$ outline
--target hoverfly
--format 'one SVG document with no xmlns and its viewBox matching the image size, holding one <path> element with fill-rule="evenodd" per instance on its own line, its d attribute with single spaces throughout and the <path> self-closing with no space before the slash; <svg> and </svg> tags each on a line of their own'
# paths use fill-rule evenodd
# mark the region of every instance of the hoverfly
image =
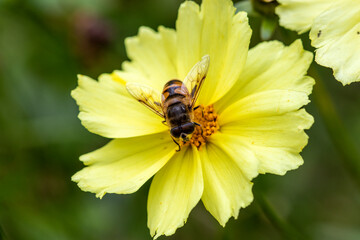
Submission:
<svg viewBox="0 0 360 240">
<path fill-rule="evenodd" d="M 207 75 L 210 61 L 209 55 L 205 55 L 199 62 L 195 64 L 185 78 L 183 82 L 176 79 L 169 81 L 165 84 L 161 95 L 151 87 L 143 84 L 135 83 L 127 83 L 126 86 L 127 90 L 133 97 L 152 111 L 164 119 L 163 123 L 166 123 L 170 128 L 170 133 L 173 140 L 179 147 L 178 152 L 181 148 L 178 141 L 181 140 L 184 144 L 189 140 L 188 136 L 194 132 L 196 126 L 200 126 L 199 123 L 194 122 L 194 115 L 193 111 L 196 109 L 195 104 L 202 86 Z"/>
</svg>

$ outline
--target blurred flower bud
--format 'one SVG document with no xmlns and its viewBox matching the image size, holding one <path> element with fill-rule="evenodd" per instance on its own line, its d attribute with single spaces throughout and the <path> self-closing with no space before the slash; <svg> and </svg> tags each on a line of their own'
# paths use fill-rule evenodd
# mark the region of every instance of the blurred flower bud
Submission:
<svg viewBox="0 0 360 240">
<path fill-rule="evenodd" d="M 85 62 L 85 63 L 90 64 L 97 62 L 101 57 L 109 46 L 113 40 L 112 29 L 109 23 L 99 17 L 80 12 L 80 13 L 75 14 L 71 21 L 72 29 L 73 32 L 71 34 L 74 39 L 75 45 L 75 50 Z"/>
</svg>

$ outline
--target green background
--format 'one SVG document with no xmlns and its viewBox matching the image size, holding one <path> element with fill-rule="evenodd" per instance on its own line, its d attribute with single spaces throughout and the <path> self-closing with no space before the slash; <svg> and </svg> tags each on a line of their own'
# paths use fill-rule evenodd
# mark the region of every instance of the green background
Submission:
<svg viewBox="0 0 360 240">
<path fill-rule="evenodd" d="M 95 78 L 102 73 L 109 72 L 120 68 L 121 62 L 127 59 L 123 43 L 125 37 L 136 35 L 139 27 L 143 25 L 155 28 L 160 25 L 174 27 L 178 8 L 182 1 L 156 0 L 23 0 L 0 0 L 0 239 L 48 240 L 85 239 L 151 239 L 147 226 L 146 203 L 150 180 L 137 192 L 130 195 L 107 194 L 102 200 L 95 198 L 94 194 L 83 192 L 69 178 L 84 166 L 77 157 L 103 146 L 109 140 L 88 132 L 77 119 L 78 107 L 69 92 L 77 86 L 76 74 L 80 73 Z M 311 74 L 318 77 L 311 103 L 306 108 L 315 118 L 315 123 L 309 131 L 309 143 L 302 153 L 305 163 L 297 170 L 288 172 L 285 176 L 261 175 L 254 180 L 255 201 L 248 207 L 241 210 L 237 220 L 230 219 L 225 228 L 221 227 L 200 203 L 191 213 L 185 226 L 179 229 L 170 239 L 355 239 L 360 239 L 360 154 L 360 83 L 355 83 L 344 87 L 332 77 L 332 70 L 313 64 Z M 260 28 L 263 17 L 250 17 L 250 23 L 253 30 L 251 47 L 260 42 Z M 279 39 L 289 44 L 298 37 L 295 33 L 278 27 L 272 39 Z M 307 49 L 313 51 L 309 44 L 307 32 L 301 36 Z"/>
</svg>

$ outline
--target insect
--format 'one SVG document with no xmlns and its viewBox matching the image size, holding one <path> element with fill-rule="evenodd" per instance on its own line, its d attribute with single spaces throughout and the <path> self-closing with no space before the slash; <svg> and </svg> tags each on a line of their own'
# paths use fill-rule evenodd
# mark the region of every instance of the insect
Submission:
<svg viewBox="0 0 360 240">
<path fill-rule="evenodd" d="M 196 126 L 200 126 L 199 123 L 194 122 L 194 116 L 193 111 L 196 109 L 195 104 L 202 86 L 207 75 L 210 61 L 209 55 L 205 55 L 199 62 L 195 64 L 185 78 L 183 82 L 176 79 L 169 81 L 165 84 L 161 96 L 156 90 L 149 86 L 138 83 L 127 83 L 126 86 L 127 90 L 133 97 L 152 111 L 164 119 L 163 123 L 169 126 L 172 139 L 179 146 L 178 152 L 181 148 L 179 142 L 179 140 L 185 143 L 189 141 L 189 137 L 194 131 Z"/>
</svg>

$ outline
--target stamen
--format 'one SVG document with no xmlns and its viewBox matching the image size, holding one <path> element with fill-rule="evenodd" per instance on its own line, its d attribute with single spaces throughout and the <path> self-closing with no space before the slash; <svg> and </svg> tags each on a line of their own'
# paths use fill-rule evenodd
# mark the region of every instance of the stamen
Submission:
<svg viewBox="0 0 360 240">
<path fill-rule="evenodd" d="M 200 150 L 201 146 L 205 145 L 208 137 L 209 137 L 213 134 L 219 129 L 219 125 L 217 121 L 218 116 L 217 115 L 214 111 L 214 109 L 213 105 L 206 106 L 200 105 L 194 112 L 194 122 L 195 122 L 201 125 L 202 126 L 196 126 L 195 131 L 194 131 L 190 140 L 189 143 L 195 146 Z"/>
</svg>

